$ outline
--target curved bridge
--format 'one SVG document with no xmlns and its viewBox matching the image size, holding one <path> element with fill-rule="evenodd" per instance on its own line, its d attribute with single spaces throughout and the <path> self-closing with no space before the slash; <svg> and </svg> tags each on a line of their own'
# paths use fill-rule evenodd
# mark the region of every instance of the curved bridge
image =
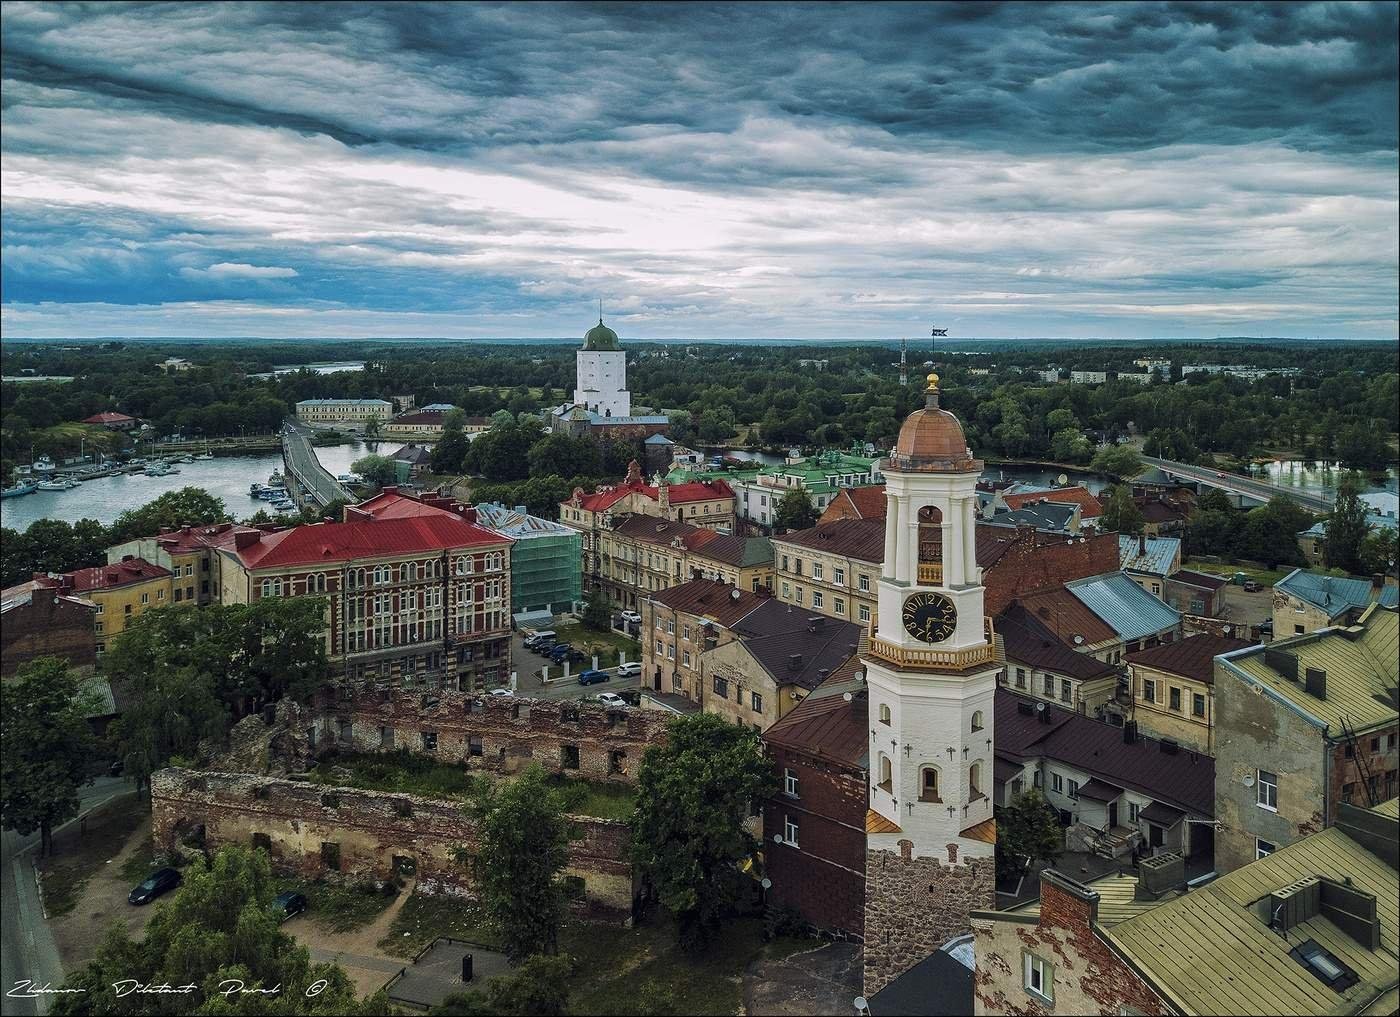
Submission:
<svg viewBox="0 0 1400 1017">
<path fill-rule="evenodd" d="M 1169 475 L 1204 486 L 1214 488 L 1246 500 L 1264 504 L 1277 495 L 1286 497 L 1311 512 L 1321 514 L 1330 513 L 1332 509 L 1332 495 L 1328 492 L 1311 491 L 1282 486 L 1217 470 L 1210 467 L 1193 465 L 1142 455 L 1141 460 Z"/>
<path fill-rule="evenodd" d="M 290 418 L 284 424 L 282 432 L 282 446 L 284 463 L 288 478 L 296 480 L 296 492 L 293 496 L 300 503 L 310 500 L 323 507 L 338 498 L 353 504 L 357 501 L 356 497 L 344 487 L 319 463 L 310 442 L 310 430 Z M 289 491 L 295 490 L 289 484 Z"/>
</svg>

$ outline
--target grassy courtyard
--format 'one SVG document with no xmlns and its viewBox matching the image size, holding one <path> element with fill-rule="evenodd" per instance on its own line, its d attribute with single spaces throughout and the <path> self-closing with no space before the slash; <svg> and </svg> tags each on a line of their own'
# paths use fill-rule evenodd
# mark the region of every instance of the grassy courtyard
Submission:
<svg viewBox="0 0 1400 1017">
<path fill-rule="evenodd" d="M 641 660 L 641 644 L 617 631 L 601 632 L 578 623 L 556 625 L 554 629 L 559 642 L 566 642 L 588 655 L 598 653 L 600 666 L 609 667 L 618 663 L 617 655 L 619 651 L 625 652 L 628 662 Z"/>
</svg>

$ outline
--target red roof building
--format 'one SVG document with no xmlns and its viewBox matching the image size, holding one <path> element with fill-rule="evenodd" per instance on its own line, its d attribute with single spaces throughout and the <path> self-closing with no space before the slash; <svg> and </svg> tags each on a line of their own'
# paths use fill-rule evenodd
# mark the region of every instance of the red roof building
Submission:
<svg viewBox="0 0 1400 1017">
<path fill-rule="evenodd" d="M 121 413 L 112 411 L 104 411 L 83 419 L 81 423 L 106 427 L 113 430 L 127 431 L 135 428 L 138 423 L 137 418 Z"/>
<path fill-rule="evenodd" d="M 1016 510 L 1037 503 L 1076 505 L 1080 508 L 1080 519 L 1082 523 L 1095 523 L 1103 514 L 1102 505 L 1095 496 L 1082 486 L 1071 486 L 1048 491 L 1002 495 L 1000 499 L 1009 510 Z"/>
<path fill-rule="evenodd" d="M 887 501 L 884 484 L 840 489 L 817 522 L 821 524 L 850 519 L 885 519 Z"/>
<path fill-rule="evenodd" d="M 360 506 L 348 507 L 345 522 L 308 525 L 273 532 L 255 531 L 236 534 L 232 547 L 220 549 L 223 603 L 250 603 L 268 597 L 312 595 L 327 598 L 327 651 L 334 671 L 355 679 L 373 679 L 410 684 L 427 679 L 466 692 L 497 685 L 509 676 L 510 538 L 475 523 L 473 510 L 444 499 L 415 499 L 390 489 Z"/>
</svg>

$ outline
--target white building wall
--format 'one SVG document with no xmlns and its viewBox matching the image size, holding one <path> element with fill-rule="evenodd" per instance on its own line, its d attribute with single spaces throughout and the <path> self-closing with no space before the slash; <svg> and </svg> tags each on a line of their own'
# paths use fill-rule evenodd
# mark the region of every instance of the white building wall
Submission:
<svg viewBox="0 0 1400 1017">
<path fill-rule="evenodd" d="M 579 350 L 576 355 L 576 368 L 577 386 L 574 392 L 574 402 L 600 414 L 616 416 L 631 416 L 630 393 L 626 388 L 625 351 L 597 351 Z"/>
</svg>

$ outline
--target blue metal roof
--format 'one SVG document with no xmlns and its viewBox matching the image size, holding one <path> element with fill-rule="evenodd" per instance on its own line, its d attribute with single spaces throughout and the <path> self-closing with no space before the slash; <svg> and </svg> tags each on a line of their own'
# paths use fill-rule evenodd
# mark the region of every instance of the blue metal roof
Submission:
<svg viewBox="0 0 1400 1017">
<path fill-rule="evenodd" d="M 1177 537 L 1149 537 L 1140 543 L 1140 537 L 1123 534 L 1119 534 L 1120 568 L 1166 576 L 1175 570 L 1174 565 L 1178 560 L 1181 542 Z M 1141 544 L 1145 542 L 1145 553 L 1139 554 Z"/>
<path fill-rule="evenodd" d="M 1181 614 L 1145 591 L 1125 573 L 1118 572 L 1105 575 L 1077 580 L 1066 584 L 1066 589 L 1124 640 L 1135 640 L 1179 626 Z"/>
<path fill-rule="evenodd" d="M 644 444 L 655 445 L 665 445 L 674 444 L 670 439 L 660 434 L 656 434 L 645 439 Z"/>
<path fill-rule="evenodd" d="M 1275 588 L 1328 612 L 1329 618 L 1334 618 L 1350 609 L 1364 607 L 1374 601 L 1391 608 L 1400 602 L 1400 588 L 1386 584 L 1378 589 L 1367 579 L 1333 576 L 1296 569 L 1275 584 Z"/>
</svg>

